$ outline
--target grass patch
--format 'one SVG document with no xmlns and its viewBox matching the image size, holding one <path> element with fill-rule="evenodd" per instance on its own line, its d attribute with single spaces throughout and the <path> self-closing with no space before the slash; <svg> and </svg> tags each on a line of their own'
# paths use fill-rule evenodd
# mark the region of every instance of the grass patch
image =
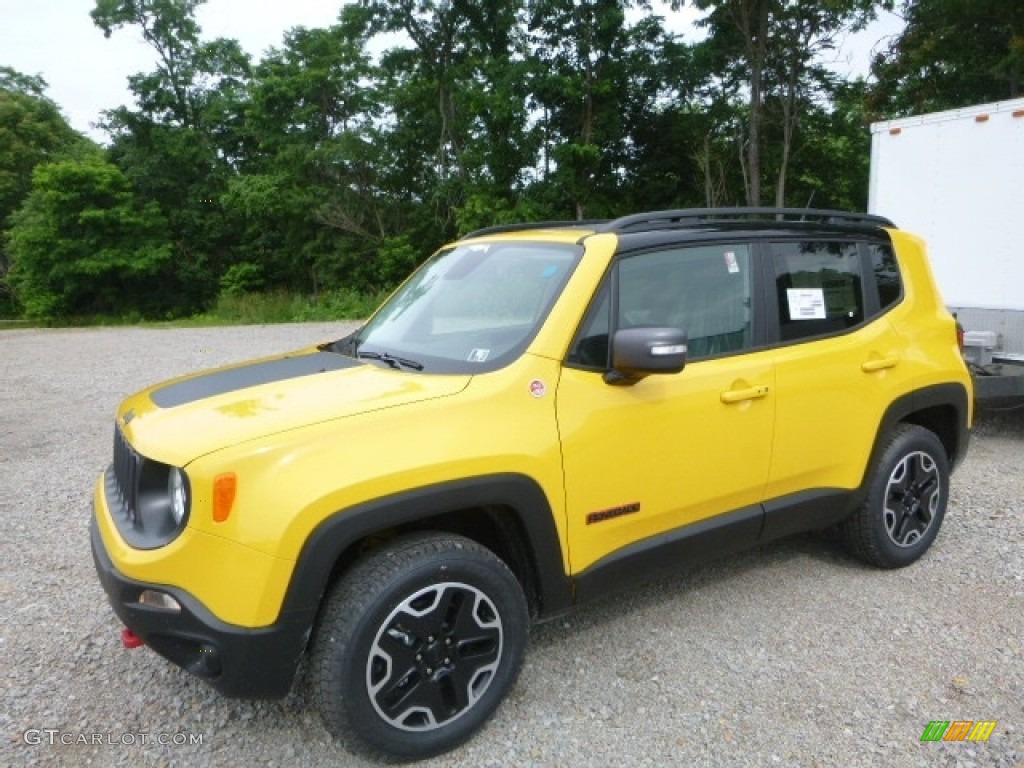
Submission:
<svg viewBox="0 0 1024 768">
<path fill-rule="evenodd" d="M 197 327 L 231 325 L 253 325 L 304 322 L 326 322 L 346 320 L 362 320 L 369 316 L 389 293 L 362 293 L 344 290 L 336 290 L 322 293 L 315 302 L 311 296 L 283 292 L 222 295 L 210 310 L 193 316 L 166 320 L 146 319 L 134 314 L 119 317 L 99 316 L 28 321 L 12 318 L 0 321 L 0 328 L 110 326 L 138 326 L 157 325 L 163 327 Z"/>
<path fill-rule="evenodd" d="M 193 317 L 172 321 L 172 325 L 195 326 L 265 324 L 303 322 L 328 322 L 338 320 L 359 320 L 368 317 L 386 297 L 387 293 L 365 294 L 352 291 L 338 290 L 322 293 L 315 302 L 312 297 L 284 292 L 240 294 L 220 296 L 214 308 Z"/>
</svg>

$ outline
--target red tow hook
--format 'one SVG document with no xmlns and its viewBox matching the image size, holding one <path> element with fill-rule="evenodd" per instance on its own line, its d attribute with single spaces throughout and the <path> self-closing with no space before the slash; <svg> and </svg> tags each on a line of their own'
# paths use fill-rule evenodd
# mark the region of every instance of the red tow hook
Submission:
<svg viewBox="0 0 1024 768">
<path fill-rule="evenodd" d="M 132 630 L 126 627 L 122 629 L 121 638 L 124 648 L 129 649 L 135 649 L 145 644 L 143 639 Z"/>
</svg>

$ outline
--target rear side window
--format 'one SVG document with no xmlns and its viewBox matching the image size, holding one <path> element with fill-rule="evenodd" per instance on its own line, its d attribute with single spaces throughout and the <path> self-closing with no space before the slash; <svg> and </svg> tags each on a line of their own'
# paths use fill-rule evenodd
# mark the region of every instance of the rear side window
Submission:
<svg viewBox="0 0 1024 768">
<path fill-rule="evenodd" d="M 856 243 L 846 242 L 806 241 L 777 243 L 772 245 L 781 339 L 787 341 L 840 332 L 861 323 L 865 317 L 860 250 Z"/>
</svg>

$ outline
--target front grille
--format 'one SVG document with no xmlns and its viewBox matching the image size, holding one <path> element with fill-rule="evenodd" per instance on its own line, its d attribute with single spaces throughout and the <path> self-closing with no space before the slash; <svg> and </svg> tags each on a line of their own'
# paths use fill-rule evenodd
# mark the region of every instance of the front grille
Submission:
<svg viewBox="0 0 1024 768">
<path fill-rule="evenodd" d="M 171 499 L 168 490 L 170 466 L 142 456 L 129 443 L 120 429 L 115 426 L 113 452 L 113 461 L 104 474 L 105 499 L 113 521 L 126 543 L 137 549 L 152 549 L 166 545 L 184 529 L 175 524 L 171 509 Z"/>
<path fill-rule="evenodd" d="M 112 471 L 108 481 L 108 501 L 117 501 L 124 518 L 129 524 L 134 526 L 137 520 L 138 508 L 138 484 L 142 457 L 130 446 L 119 428 L 115 427 Z"/>
</svg>

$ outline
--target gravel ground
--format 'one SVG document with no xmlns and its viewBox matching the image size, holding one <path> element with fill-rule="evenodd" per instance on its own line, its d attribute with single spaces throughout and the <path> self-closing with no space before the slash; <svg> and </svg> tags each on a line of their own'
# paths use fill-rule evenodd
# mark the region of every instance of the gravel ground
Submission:
<svg viewBox="0 0 1024 768">
<path fill-rule="evenodd" d="M 467 745 L 424 766 L 1024 766 L 1024 412 L 981 415 L 967 462 L 954 478 L 951 504 L 942 533 L 927 557 L 906 571 L 882 572 L 860 565 L 825 535 L 804 536 L 777 543 L 585 608 L 570 617 L 534 628 L 522 677 L 494 719 Z M 0 765 L 356 766 L 373 764 L 330 739 L 302 688 L 278 703 L 227 700 L 147 650 L 123 651 L 117 622 L 95 577 L 88 544 L 88 505 L 93 482 L 109 460 L 113 412 L 120 398 L 141 387 L 172 375 L 339 337 L 348 330 L 339 323 L 214 329 L 13 330 L 0 332 Z M 929 720 L 998 720 L 987 743 L 920 743 Z M 201 740 L 200 744 L 159 744 L 160 740 Z"/>
</svg>

